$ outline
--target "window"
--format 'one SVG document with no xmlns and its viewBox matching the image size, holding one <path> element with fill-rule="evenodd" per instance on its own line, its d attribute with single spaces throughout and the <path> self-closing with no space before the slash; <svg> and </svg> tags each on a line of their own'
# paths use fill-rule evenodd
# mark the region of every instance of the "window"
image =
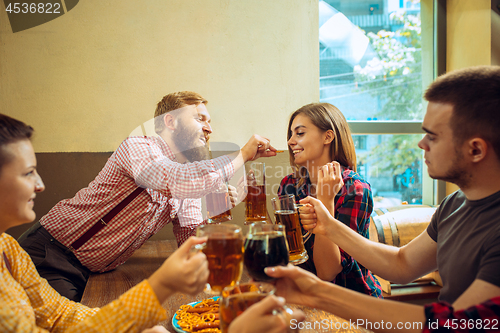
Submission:
<svg viewBox="0 0 500 333">
<path fill-rule="evenodd" d="M 432 31 L 432 29 L 421 29 L 433 25 L 432 13 L 421 12 L 420 0 L 320 0 L 319 5 L 320 76 L 320 101 L 334 104 L 344 113 L 351 127 L 356 148 L 359 174 L 371 184 L 375 200 L 375 207 L 386 207 L 400 204 L 405 201 L 416 204 L 434 204 L 432 181 L 428 176 L 423 163 L 423 155 L 417 144 L 422 136 L 421 123 L 424 115 L 425 105 L 422 97 L 424 89 L 433 79 L 433 33 L 422 34 L 422 31 Z M 421 0 L 426 4 L 432 9 L 432 0 Z"/>
<path fill-rule="evenodd" d="M 367 148 L 367 136 L 365 135 L 353 135 L 353 139 L 356 151 L 359 153 L 360 151 L 368 149 Z"/>
</svg>

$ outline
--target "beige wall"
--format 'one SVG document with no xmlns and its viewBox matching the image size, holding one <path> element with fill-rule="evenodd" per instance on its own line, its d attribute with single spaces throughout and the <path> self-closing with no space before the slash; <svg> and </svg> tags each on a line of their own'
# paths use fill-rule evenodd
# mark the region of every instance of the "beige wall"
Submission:
<svg viewBox="0 0 500 333">
<path fill-rule="evenodd" d="M 156 103 L 167 93 L 179 90 L 194 90 L 207 97 L 215 131 L 211 140 L 232 142 L 242 145 L 255 132 L 269 137 L 278 148 L 285 148 L 286 119 L 291 112 L 302 105 L 319 100 L 318 9 L 316 0 L 202 0 L 138 1 L 134 0 L 110 1 L 86 0 L 59 18 L 28 30 L 12 33 L 2 1 L 0 5 L 0 111 L 32 124 L 37 132 L 34 142 L 36 152 L 113 151 L 132 130 L 152 117 Z"/>
<path fill-rule="evenodd" d="M 491 9 L 491 0 L 447 0 L 447 71 L 450 71 L 470 66 L 485 65 L 490 65 L 492 61 L 492 17 L 494 14 Z M 459 189 L 456 185 L 447 183 L 446 189 L 446 193 L 449 194 Z"/>
<path fill-rule="evenodd" d="M 478 65 L 491 65 L 491 0 L 447 0 L 447 71 Z"/>
</svg>

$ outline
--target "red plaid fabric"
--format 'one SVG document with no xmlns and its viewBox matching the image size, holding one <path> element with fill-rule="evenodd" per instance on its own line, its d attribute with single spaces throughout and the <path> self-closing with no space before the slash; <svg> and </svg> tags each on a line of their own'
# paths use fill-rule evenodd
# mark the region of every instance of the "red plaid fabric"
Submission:
<svg viewBox="0 0 500 333">
<path fill-rule="evenodd" d="M 103 217 L 107 213 L 139 186 L 147 188 L 119 213 L 101 230 L 74 253 L 81 263 L 94 272 L 101 272 L 110 270 L 125 262 L 148 238 L 157 232 L 169 222 L 174 222 L 174 231 L 179 245 L 194 233 L 197 226 L 203 223 L 200 198 L 221 186 L 234 175 L 234 167 L 229 157 L 223 156 L 212 160 L 183 164 L 177 163 L 173 153 L 161 137 L 128 137 L 108 160 L 105 166 L 93 181 L 85 188 L 79 191 L 73 198 L 63 200 L 51 209 L 39 222 L 57 240 L 68 247 Z"/>
<path fill-rule="evenodd" d="M 451 305 L 445 302 L 434 303 L 425 306 L 425 310 L 426 320 L 423 332 L 486 332 L 500 331 L 500 295 L 487 301 L 464 310 L 454 311 Z"/>
</svg>

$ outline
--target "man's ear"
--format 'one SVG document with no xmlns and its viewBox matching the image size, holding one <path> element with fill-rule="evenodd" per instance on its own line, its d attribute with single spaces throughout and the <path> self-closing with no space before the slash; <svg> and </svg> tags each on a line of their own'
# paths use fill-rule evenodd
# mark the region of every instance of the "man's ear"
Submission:
<svg viewBox="0 0 500 333">
<path fill-rule="evenodd" d="M 485 158 L 488 151 L 488 146 L 487 142 L 483 139 L 478 137 L 476 137 L 469 140 L 468 141 L 468 152 L 472 162 L 476 162 L 476 163 L 484 159 Z"/>
<path fill-rule="evenodd" d="M 324 140 L 324 144 L 330 144 L 335 138 L 335 136 L 333 130 L 327 130 L 325 133 Z"/>
<path fill-rule="evenodd" d="M 166 113 L 163 120 L 165 127 L 173 131 L 174 129 L 175 131 L 175 120 L 172 114 L 168 113 Z"/>
</svg>

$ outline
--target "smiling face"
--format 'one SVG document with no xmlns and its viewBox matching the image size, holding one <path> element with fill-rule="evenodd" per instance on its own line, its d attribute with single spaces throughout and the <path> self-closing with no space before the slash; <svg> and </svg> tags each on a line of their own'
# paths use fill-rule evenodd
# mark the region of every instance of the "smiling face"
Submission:
<svg viewBox="0 0 500 333">
<path fill-rule="evenodd" d="M 212 131 L 211 124 L 210 126 L 211 119 L 205 104 L 198 104 L 197 106 L 191 105 L 184 107 L 175 120 L 176 124 L 172 138 L 178 150 L 190 161 L 194 161 L 208 158 L 208 149 L 207 142 Z"/>
<path fill-rule="evenodd" d="M 331 162 L 330 149 L 331 140 L 329 140 L 327 133 L 322 131 L 316 126 L 312 122 L 309 117 L 299 114 L 294 118 L 289 130 L 292 134 L 287 142 L 294 155 L 294 161 L 297 165 L 306 167 L 307 168 L 314 166 L 321 166 Z"/>
<path fill-rule="evenodd" d="M 0 171 L 0 227 L 2 232 L 12 227 L 34 221 L 36 215 L 33 209 L 36 193 L 44 190 L 44 185 L 36 170 L 36 159 L 33 148 L 29 140 L 21 140 L 3 146 L 3 153 L 10 157 L 10 160 L 4 165 Z"/>
<path fill-rule="evenodd" d="M 453 106 L 448 104 L 429 102 L 426 114 L 423 121 L 422 127 L 427 134 L 423 138 L 418 145 L 424 152 L 424 157 L 428 170 L 429 175 L 431 178 L 443 180 L 454 183 L 461 187 L 467 185 L 469 177 L 469 173 L 467 163 L 464 159 L 464 154 L 462 150 L 463 144 L 456 146 L 452 129 L 450 126 L 450 121 L 453 111 Z"/>
</svg>

